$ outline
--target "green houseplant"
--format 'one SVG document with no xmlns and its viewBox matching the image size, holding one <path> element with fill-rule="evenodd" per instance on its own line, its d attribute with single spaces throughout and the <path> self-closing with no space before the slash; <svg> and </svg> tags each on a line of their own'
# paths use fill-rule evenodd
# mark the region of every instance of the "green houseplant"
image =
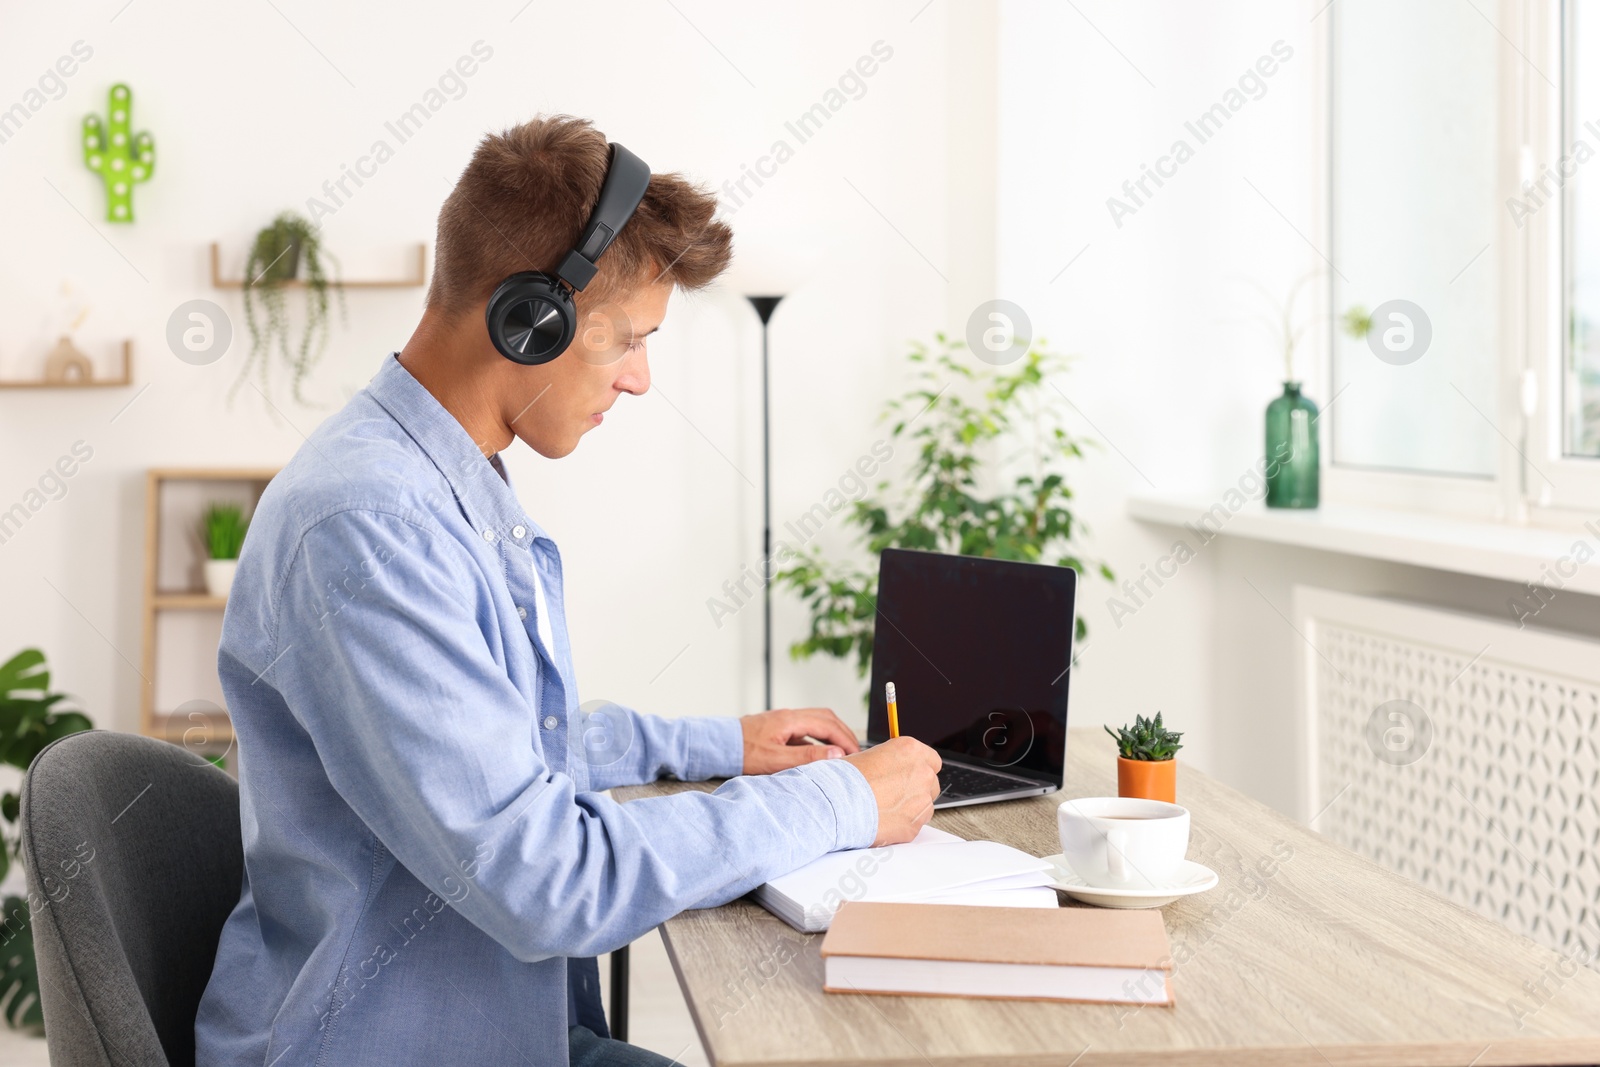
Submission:
<svg viewBox="0 0 1600 1067">
<path fill-rule="evenodd" d="M 1160 800 L 1175 803 L 1175 753 L 1184 746 L 1179 743 L 1183 733 L 1167 730 L 1163 724 L 1159 710 L 1152 720 L 1137 715 L 1132 726 L 1124 726 L 1114 732 L 1109 726 L 1103 727 L 1117 742 L 1119 752 L 1118 763 L 1119 796 Z"/>
<path fill-rule="evenodd" d="M 940 333 L 932 346 L 915 342 L 908 356 L 915 382 L 906 394 L 889 402 L 884 413 L 892 449 L 914 448 L 910 469 L 896 479 L 896 489 L 886 479 L 851 505 L 844 521 L 855 528 L 871 561 L 885 548 L 894 547 L 1070 566 L 1083 575 L 1092 569 L 1111 581 L 1113 573 L 1105 563 L 1086 559 L 1080 543 L 1085 530 L 1076 514 L 1065 468 L 1083 457 L 1089 440 L 1071 435 L 1063 424 L 1065 397 L 1054 382 L 1068 362 L 1036 341 L 1013 367 L 995 368 L 964 357 L 965 345 Z M 853 661 L 862 677 L 871 663 L 876 596 L 876 571 L 855 562 L 830 562 L 816 546 L 795 552 L 793 561 L 774 580 L 803 599 L 810 613 L 810 633 L 789 648 L 796 660 L 822 654 Z M 1081 614 L 1074 625 L 1080 641 L 1088 632 Z"/>
<path fill-rule="evenodd" d="M 287 366 L 291 381 L 291 394 L 296 402 L 307 405 L 303 390 L 306 378 L 320 359 L 329 337 L 329 290 L 337 292 L 343 309 L 343 291 L 336 278 L 330 278 L 329 264 L 337 271 L 337 260 L 323 246 L 315 225 L 295 212 L 283 212 L 256 234 L 246 261 L 243 292 L 246 323 L 251 337 L 251 350 L 229 394 L 230 398 L 255 369 L 263 395 L 269 395 L 270 368 L 275 351 Z M 296 335 L 290 321 L 288 291 L 296 282 L 305 292 L 303 326 Z"/>
<path fill-rule="evenodd" d="M 60 706 L 66 695 L 50 692 L 50 676 L 42 651 L 27 648 L 0 666 L 0 760 L 25 771 L 42 748 L 61 737 L 92 728 L 92 723 L 83 713 Z M 30 900 L 11 894 L 0 905 L 0 1002 L 8 1023 L 14 1028 L 44 1026 L 39 1002 L 39 982 L 33 949 Z M 5 822 L 4 843 L 0 850 L 0 879 L 9 871 L 13 858 L 20 858 L 19 795 L 11 791 L 0 797 L 0 815 Z"/>
<path fill-rule="evenodd" d="M 227 597 L 237 568 L 238 559 L 249 524 L 240 507 L 233 504 L 212 504 L 203 513 L 201 533 L 207 556 L 204 566 L 204 576 L 208 593 L 214 597 Z"/>
</svg>

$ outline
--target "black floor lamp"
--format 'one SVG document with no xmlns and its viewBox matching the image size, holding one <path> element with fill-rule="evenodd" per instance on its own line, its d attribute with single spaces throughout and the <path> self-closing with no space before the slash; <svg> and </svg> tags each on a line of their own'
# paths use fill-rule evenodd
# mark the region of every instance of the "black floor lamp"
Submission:
<svg viewBox="0 0 1600 1067">
<path fill-rule="evenodd" d="M 764 641 L 763 646 L 764 690 L 763 709 L 773 708 L 773 673 L 772 650 L 773 634 L 771 585 L 772 551 L 770 413 L 769 325 L 772 315 L 782 299 L 783 295 L 746 295 L 758 315 L 762 324 L 761 387 L 762 438 L 762 552 L 764 611 Z"/>
</svg>

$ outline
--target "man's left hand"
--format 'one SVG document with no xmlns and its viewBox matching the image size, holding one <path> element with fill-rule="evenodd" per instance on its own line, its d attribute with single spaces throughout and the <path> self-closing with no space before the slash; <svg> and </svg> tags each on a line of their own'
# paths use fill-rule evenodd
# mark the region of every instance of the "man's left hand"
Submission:
<svg viewBox="0 0 1600 1067">
<path fill-rule="evenodd" d="M 857 737 L 830 709 L 820 708 L 799 709 L 778 709 L 741 717 L 740 722 L 743 735 L 743 773 L 747 775 L 772 773 L 820 759 L 837 758 L 859 752 Z"/>
</svg>

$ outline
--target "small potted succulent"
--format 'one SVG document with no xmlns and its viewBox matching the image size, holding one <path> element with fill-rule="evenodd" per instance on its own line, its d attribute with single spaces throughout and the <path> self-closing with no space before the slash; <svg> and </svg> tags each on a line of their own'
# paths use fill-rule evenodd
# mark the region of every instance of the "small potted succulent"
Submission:
<svg viewBox="0 0 1600 1067">
<path fill-rule="evenodd" d="M 1159 710 L 1152 720 L 1137 715 L 1132 726 L 1124 726 L 1115 732 L 1107 725 L 1106 730 L 1117 742 L 1119 750 L 1118 767 L 1118 796 L 1134 797 L 1175 803 L 1175 753 L 1183 746 L 1179 743 L 1182 733 L 1166 730 Z"/>
<path fill-rule="evenodd" d="M 202 536 L 208 557 L 204 565 L 204 574 L 207 591 L 212 597 L 228 597 L 237 567 L 239 554 L 249 525 L 238 505 L 228 504 L 213 504 L 206 509 L 202 522 Z"/>
</svg>

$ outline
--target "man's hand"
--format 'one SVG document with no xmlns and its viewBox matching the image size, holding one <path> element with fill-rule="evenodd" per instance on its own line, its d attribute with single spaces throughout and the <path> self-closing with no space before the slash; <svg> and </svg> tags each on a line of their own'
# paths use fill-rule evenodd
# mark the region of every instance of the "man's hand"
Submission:
<svg viewBox="0 0 1600 1067">
<path fill-rule="evenodd" d="M 874 847 L 910 841 L 931 818 L 934 803 L 941 790 L 937 776 L 943 761 L 934 750 L 914 738 L 904 736 L 886 741 L 848 758 L 870 783 L 878 808 L 878 828 Z"/>
<path fill-rule="evenodd" d="M 743 775 L 768 774 L 816 760 L 846 756 L 860 751 L 856 736 L 831 710 L 822 708 L 771 710 L 739 719 L 743 735 Z M 814 745 L 810 738 L 823 743 Z"/>
</svg>

